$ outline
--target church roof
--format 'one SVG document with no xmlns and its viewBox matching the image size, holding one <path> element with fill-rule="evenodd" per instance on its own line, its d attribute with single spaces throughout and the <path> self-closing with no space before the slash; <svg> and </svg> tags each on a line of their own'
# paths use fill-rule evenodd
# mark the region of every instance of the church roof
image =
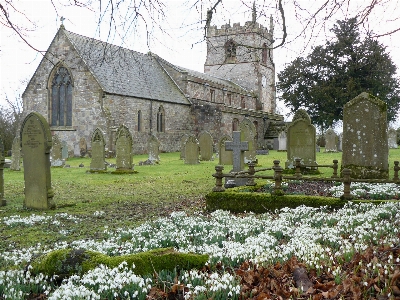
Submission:
<svg viewBox="0 0 400 300">
<path fill-rule="evenodd" d="M 104 91 L 108 93 L 163 101 L 182 104 L 190 104 L 189 101 L 167 73 L 163 69 L 152 55 L 144 54 L 128 49 L 90 38 L 65 30 L 64 32 L 80 56 L 84 61 Z"/>
</svg>

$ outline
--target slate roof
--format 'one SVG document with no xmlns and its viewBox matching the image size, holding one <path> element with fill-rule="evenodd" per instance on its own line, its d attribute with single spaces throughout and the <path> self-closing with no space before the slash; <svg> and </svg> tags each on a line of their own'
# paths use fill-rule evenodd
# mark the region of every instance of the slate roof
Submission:
<svg viewBox="0 0 400 300">
<path fill-rule="evenodd" d="M 90 38 L 65 30 L 63 31 L 105 92 L 115 94 L 156 100 L 182 104 L 191 104 L 168 74 L 164 70 L 151 54 L 144 54 L 128 49 Z"/>
</svg>

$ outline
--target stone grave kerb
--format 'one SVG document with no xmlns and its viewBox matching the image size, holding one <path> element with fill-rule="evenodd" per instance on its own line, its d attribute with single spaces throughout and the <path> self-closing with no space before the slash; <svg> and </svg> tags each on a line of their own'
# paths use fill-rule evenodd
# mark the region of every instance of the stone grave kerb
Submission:
<svg viewBox="0 0 400 300">
<path fill-rule="evenodd" d="M 225 150 L 228 151 L 232 151 L 233 153 L 233 170 L 234 172 L 238 172 L 244 169 L 244 152 L 248 150 L 249 146 L 247 141 L 241 141 L 241 132 L 239 131 L 234 131 L 233 134 L 233 141 L 226 141 L 225 144 Z"/>
</svg>

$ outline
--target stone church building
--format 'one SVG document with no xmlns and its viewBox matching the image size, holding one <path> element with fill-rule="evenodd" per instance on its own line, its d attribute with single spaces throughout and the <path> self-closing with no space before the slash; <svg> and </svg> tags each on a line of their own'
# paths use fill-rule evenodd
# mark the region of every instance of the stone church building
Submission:
<svg viewBox="0 0 400 300">
<path fill-rule="evenodd" d="M 52 132 L 68 143 L 69 151 L 78 154 L 76 150 L 81 138 L 85 138 L 90 149 L 90 139 L 94 130 L 98 127 L 105 133 L 108 150 L 113 151 L 114 147 L 116 129 L 121 125 L 127 126 L 132 134 L 134 154 L 146 153 L 148 140 L 151 135 L 156 136 L 160 143 L 160 150 L 165 152 L 180 151 L 180 141 L 184 134 L 198 135 L 202 130 L 211 133 L 216 145 L 223 135 L 232 135 L 232 130 L 238 130 L 239 124 L 244 118 L 248 118 L 255 126 L 257 131 L 256 142 L 259 148 L 270 147 L 279 127 L 283 124 L 283 116 L 275 114 L 275 71 L 272 52 L 273 30 L 272 19 L 269 30 L 257 23 L 253 13 L 253 19 L 242 26 L 238 23 L 232 26 L 228 24 L 221 27 L 211 26 L 207 28 L 207 56 L 203 73 L 198 72 L 174 65 L 151 52 L 144 54 L 71 32 L 61 26 L 22 95 L 25 114 L 35 111 L 43 115 L 49 123 Z"/>
</svg>

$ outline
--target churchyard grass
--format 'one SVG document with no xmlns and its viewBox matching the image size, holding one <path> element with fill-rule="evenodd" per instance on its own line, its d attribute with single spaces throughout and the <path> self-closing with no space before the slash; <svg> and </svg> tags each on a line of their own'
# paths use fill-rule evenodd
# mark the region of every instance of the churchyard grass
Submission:
<svg viewBox="0 0 400 300">
<path fill-rule="evenodd" d="M 398 241 L 400 207 L 398 202 L 384 205 L 347 205 L 344 209 L 333 212 L 325 208 L 319 209 L 301 207 L 263 215 L 246 214 L 237 216 L 222 212 L 203 214 L 205 193 L 210 192 L 215 183 L 212 175 L 217 161 L 203 162 L 198 165 L 186 165 L 179 158 L 179 153 L 161 153 L 161 165 L 139 166 L 137 162 L 147 160 L 147 155 L 134 156 L 135 169 L 139 173 L 120 175 L 86 173 L 91 159 L 79 158 L 68 159 L 71 168 L 52 168 L 52 183 L 57 210 L 37 211 L 23 209 L 23 173 L 5 169 L 5 196 L 8 205 L 0 208 L 0 296 L 12 289 L 16 294 L 6 299 L 19 299 L 20 292 L 54 293 L 53 299 L 63 299 L 66 294 L 80 291 L 81 295 L 90 295 L 91 280 L 96 277 L 105 289 L 101 295 L 102 299 L 124 298 L 133 291 L 139 299 L 145 299 L 146 292 L 155 284 L 154 280 L 135 276 L 129 266 L 123 265 L 114 270 L 96 269 L 83 277 L 75 277 L 58 289 L 45 279 L 37 277 L 27 278 L 23 268 L 34 255 L 70 245 L 114 255 L 138 252 L 161 247 L 176 247 L 183 251 L 191 251 L 209 254 L 211 266 L 221 261 L 224 268 L 237 267 L 247 259 L 267 264 L 286 260 L 295 255 L 318 273 L 334 274 L 336 282 L 343 282 L 342 264 L 349 261 L 356 252 L 362 252 L 370 246 L 385 245 L 389 247 Z M 220 270 L 211 276 L 201 273 L 182 272 L 178 280 L 188 286 L 189 295 L 205 295 L 205 299 L 212 297 L 216 299 L 237 298 L 240 287 L 238 278 Z M 362 283 L 370 286 L 369 280 L 377 270 L 384 272 L 380 280 L 389 280 L 388 274 L 392 274 L 399 264 L 399 257 L 385 257 L 386 261 L 381 261 L 380 255 L 378 260 L 364 267 L 367 275 Z M 260 167 L 271 167 L 273 160 L 279 159 L 283 165 L 287 153 L 271 151 L 269 156 L 258 156 Z M 340 153 L 322 153 L 317 153 L 318 164 L 331 164 L 333 159 L 338 159 L 340 165 Z M 393 177 L 393 160 L 400 160 L 400 149 L 390 149 L 390 177 Z M 117 282 L 115 287 L 106 287 L 110 274 L 114 274 L 114 278 L 130 278 L 124 282 Z M 333 172 L 325 167 L 319 176 L 329 177 Z M 160 274 L 158 280 L 179 275 Z M 24 285 L 16 282 L 25 280 L 31 283 Z M 380 293 L 390 293 L 389 286 Z M 230 171 L 230 166 L 225 166 L 225 172 Z M 70 299 L 84 299 L 77 296 Z M 78 167 L 83 162 L 85 168 Z"/>
</svg>

